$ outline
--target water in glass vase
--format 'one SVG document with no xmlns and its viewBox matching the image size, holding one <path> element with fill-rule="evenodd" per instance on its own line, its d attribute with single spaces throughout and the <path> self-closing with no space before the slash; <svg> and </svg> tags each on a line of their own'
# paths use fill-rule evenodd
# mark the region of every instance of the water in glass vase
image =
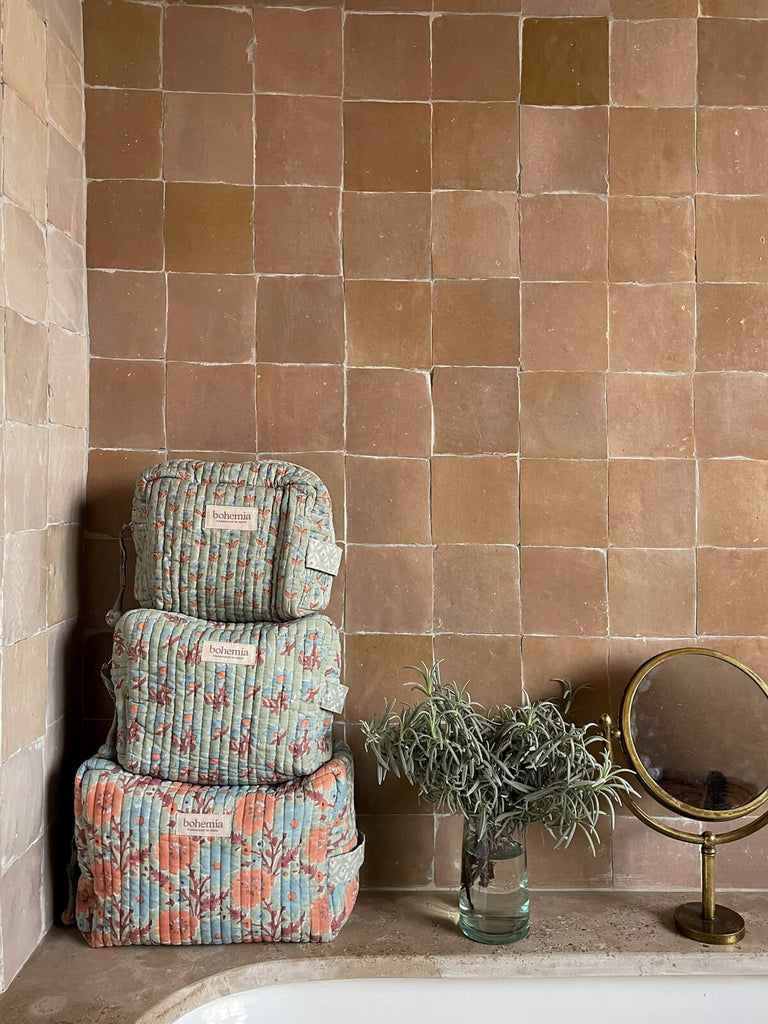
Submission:
<svg viewBox="0 0 768 1024">
<path fill-rule="evenodd" d="M 525 829 L 521 827 L 507 829 L 502 836 L 478 841 L 476 833 L 471 824 L 465 821 L 462 851 L 462 877 L 459 904 L 459 925 L 462 932 L 475 941 L 491 944 L 504 944 L 514 942 L 526 937 L 530 929 L 528 884 L 525 839 Z"/>
</svg>

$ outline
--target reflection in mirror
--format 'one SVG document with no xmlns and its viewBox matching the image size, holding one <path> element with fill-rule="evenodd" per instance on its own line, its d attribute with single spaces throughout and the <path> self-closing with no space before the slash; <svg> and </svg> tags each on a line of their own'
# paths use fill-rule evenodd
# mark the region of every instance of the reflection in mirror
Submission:
<svg viewBox="0 0 768 1024">
<path fill-rule="evenodd" d="M 768 787 L 768 696 L 753 678 L 739 667 L 707 653 L 696 654 L 680 652 L 652 667 L 638 687 L 631 709 L 630 728 L 637 753 L 653 781 L 672 798 L 691 807 L 713 811 L 728 811 L 748 804 Z"/>
</svg>

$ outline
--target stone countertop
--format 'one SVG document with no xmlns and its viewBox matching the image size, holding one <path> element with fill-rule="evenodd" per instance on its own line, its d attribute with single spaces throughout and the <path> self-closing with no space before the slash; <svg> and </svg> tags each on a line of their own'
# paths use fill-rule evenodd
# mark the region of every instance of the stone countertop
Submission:
<svg viewBox="0 0 768 1024">
<path fill-rule="evenodd" d="M 672 922 L 675 905 L 696 895 L 655 892 L 580 891 L 533 891 L 531 935 L 511 946 L 484 946 L 465 939 L 457 929 L 456 895 L 437 892 L 363 892 L 353 915 L 336 940 L 326 945 L 236 945 L 201 947 L 138 947 L 90 949 L 75 929 L 53 928 L 0 1001 L 1 1024 L 134 1024 L 152 1008 L 141 1024 L 172 1022 L 182 1011 L 221 994 L 272 982 L 325 977 L 486 976 L 490 977 L 671 974 L 768 974 L 768 893 L 722 893 L 719 900 L 739 911 L 747 921 L 747 936 L 735 947 L 704 946 L 678 935 Z"/>
</svg>

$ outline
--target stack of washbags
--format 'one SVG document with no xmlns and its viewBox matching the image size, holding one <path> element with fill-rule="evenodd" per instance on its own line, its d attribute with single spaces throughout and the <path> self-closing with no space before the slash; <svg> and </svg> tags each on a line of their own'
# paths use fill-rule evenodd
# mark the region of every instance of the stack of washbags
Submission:
<svg viewBox="0 0 768 1024">
<path fill-rule="evenodd" d="M 106 682 L 115 699 L 115 722 L 108 745 L 80 768 L 75 784 L 76 843 L 80 873 L 76 904 L 77 923 L 91 945 L 186 944 L 273 941 L 326 941 L 335 937 L 354 906 L 364 847 L 355 825 L 352 759 L 345 744 L 332 742 L 333 713 L 344 709 L 340 646 L 337 627 L 323 614 L 341 555 L 334 541 L 330 497 L 319 477 L 300 467 L 276 461 L 235 464 L 178 460 L 149 468 L 137 480 L 131 527 L 137 556 L 135 594 L 141 606 L 118 619 Z"/>
</svg>

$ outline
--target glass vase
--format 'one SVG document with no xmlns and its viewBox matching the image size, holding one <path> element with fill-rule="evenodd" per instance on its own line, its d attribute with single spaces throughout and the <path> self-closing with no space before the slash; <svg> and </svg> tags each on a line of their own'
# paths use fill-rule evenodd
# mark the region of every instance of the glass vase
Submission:
<svg viewBox="0 0 768 1024">
<path fill-rule="evenodd" d="M 488 835 L 480 841 L 473 821 L 465 820 L 462 844 L 462 867 L 459 903 L 459 926 L 464 935 L 475 941 L 490 944 L 507 944 L 525 938 L 530 931 L 529 897 L 524 826 L 509 826 L 497 835 Z"/>
</svg>

